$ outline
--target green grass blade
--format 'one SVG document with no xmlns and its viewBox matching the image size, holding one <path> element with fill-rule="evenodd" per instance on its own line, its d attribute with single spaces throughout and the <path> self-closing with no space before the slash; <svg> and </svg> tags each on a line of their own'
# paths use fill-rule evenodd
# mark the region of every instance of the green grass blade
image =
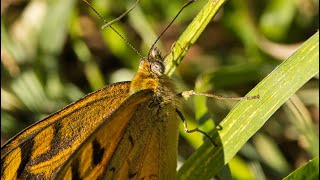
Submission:
<svg viewBox="0 0 320 180">
<path fill-rule="evenodd" d="M 317 157 L 315 158 L 306 164 L 296 170 L 290 174 L 286 177 L 285 176 L 284 180 L 295 180 L 299 179 L 308 180 L 314 180 L 319 179 L 319 158 Z"/>
<path fill-rule="evenodd" d="M 196 41 L 204 30 L 205 28 L 212 19 L 214 15 L 216 15 L 218 11 L 226 1 L 227 0 L 209 0 L 207 3 L 201 10 L 187 28 L 175 43 L 165 60 L 166 62 L 166 70 L 165 74 L 171 76 L 175 70 L 176 66 L 181 62 L 183 58 L 187 53 L 190 48 Z"/>
<path fill-rule="evenodd" d="M 220 130 L 214 134 L 214 140 L 220 144 L 219 147 L 215 147 L 207 140 L 185 163 L 178 172 L 177 179 L 209 179 L 220 171 L 221 168 L 229 162 L 229 161 L 240 149 L 265 123 L 277 109 L 303 85 L 319 72 L 319 33 L 317 32 L 297 50 L 294 54 L 281 64 L 249 93 L 248 96 L 257 95 L 261 95 L 259 100 L 241 101 L 228 115 L 220 124 Z"/>
</svg>

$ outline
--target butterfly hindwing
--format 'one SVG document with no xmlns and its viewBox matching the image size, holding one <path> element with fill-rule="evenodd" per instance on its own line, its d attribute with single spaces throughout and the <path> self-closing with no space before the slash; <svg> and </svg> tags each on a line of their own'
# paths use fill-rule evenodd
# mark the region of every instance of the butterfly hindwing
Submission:
<svg viewBox="0 0 320 180">
<path fill-rule="evenodd" d="M 147 103 L 139 107 L 136 114 L 130 122 L 124 138 L 129 139 L 124 141 L 119 145 L 118 149 L 108 167 L 107 175 L 108 179 L 175 179 L 178 135 L 178 128 L 179 122 L 173 106 L 168 105 L 159 109 L 154 107 L 150 109 Z M 109 172 L 113 169 L 114 173 Z M 143 111 L 143 109 L 147 109 L 147 111 Z M 126 157 L 122 155 L 126 153 Z M 137 123 L 140 126 L 136 126 Z"/>
<path fill-rule="evenodd" d="M 120 83 L 117 83 L 107 86 L 88 95 L 76 102 L 42 120 L 26 129 L 6 143 L 1 149 L 1 179 L 12 179 L 19 178 L 23 179 L 26 177 L 38 177 L 49 178 L 60 167 L 87 137 L 92 131 L 96 128 L 129 96 L 130 82 L 124 82 Z"/>
<path fill-rule="evenodd" d="M 176 168 L 176 156 L 177 152 L 178 126 L 179 122 L 177 119 L 174 107 L 170 105 L 161 108 L 149 107 L 152 102 L 151 97 L 146 94 L 142 97 L 138 94 L 145 93 L 150 90 L 142 90 L 132 95 L 127 101 L 140 102 L 140 104 L 128 103 L 124 102 L 108 119 L 106 124 L 102 124 L 97 131 L 90 136 L 72 156 L 58 174 L 58 179 L 174 179 Z M 126 122 L 127 120 L 128 124 L 124 125 L 118 122 Z"/>
</svg>

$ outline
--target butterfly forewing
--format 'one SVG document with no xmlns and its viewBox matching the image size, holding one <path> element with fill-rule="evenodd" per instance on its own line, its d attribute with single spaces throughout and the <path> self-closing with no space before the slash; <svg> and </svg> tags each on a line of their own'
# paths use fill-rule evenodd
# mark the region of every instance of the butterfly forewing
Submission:
<svg viewBox="0 0 320 180">
<path fill-rule="evenodd" d="M 78 101 L 57 112 L 43 120 L 31 126 L 13 138 L 1 148 L 1 179 L 9 179 L 29 177 L 37 177 L 41 179 L 47 179 L 51 177 L 90 134 L 116 109 L 120 106 L 120 105 L 129 95 L 130 82 L 125 82 L 121 83 L 115 83 L 90 94 Z"/>
</svg>

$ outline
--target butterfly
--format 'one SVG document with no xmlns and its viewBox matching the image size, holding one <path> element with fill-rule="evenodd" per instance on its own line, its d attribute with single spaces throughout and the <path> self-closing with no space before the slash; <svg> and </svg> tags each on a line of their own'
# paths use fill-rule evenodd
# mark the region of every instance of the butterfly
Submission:
<svg viewBox="0 0 320 180">
<path fill-rule="evenodd" d="M 175 179 L 177 158 L 178 128 L 180 119 L 185 122 L 185 130 L 190 132 L 198 131 L 212 139 L 203 132 L 197 129 L 189 131 L 182 115 L 178 109 L 181 99 L 196 94 L 193 90 L 178 94 L 173 81 L 165 74 L 164 59 L 158 49 L 152 46 L 147 57 L 141 59 L 138 72 L 131 81 L 116 83 L 107 86 L 88 95 L 29 127 L 18 134 L 1 147 L 1 179 L 8 179 Z M 197 94 L 210 97 L 210 94 Z"/>
<path fill-rule="evenodd" d="M 88 95 L 29 127 L 7 142 L 1 149 L 1 179 L 81 179 L 85 178 L 92 179 L 174 179 L 176 171 L 177 151 L 179 116 L 177 112 L 178 105 L 181 98 L 176 91 L 173 81 L 164 74 L 165 68 L 162 56 L 157 48 L 153 48 L 149 56 L 141 60 L 138 71 L 131 82 L 122 82 L 109 85 Z"/>
</svg>

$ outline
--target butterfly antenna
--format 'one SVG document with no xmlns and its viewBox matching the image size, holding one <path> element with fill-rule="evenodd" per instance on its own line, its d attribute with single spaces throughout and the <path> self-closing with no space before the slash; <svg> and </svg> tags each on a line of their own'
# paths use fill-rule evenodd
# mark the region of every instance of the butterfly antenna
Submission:
<svg viewBox="0 0 320 180">
<path fill-rule="evenodd" d="M 148 57 L 149 59 L 152 50 L 156 44 L 162 36 L 168 29 L 173 23 L 179 15 L 183 10 L 185 8 L 197 0 L 189 0 L 189 2 L 188 2 L 182 6 L 182 7 L 175 17 L 173 19 L 168 25 L 162 32 L 158 37 L 154 43 L 152 45 L 148 53 Z"/>
<path fill-rule="evenodd" d="M 143 57 L 133 45 L 128 42 L 128 40 L 123 37 L 116 29 L 111 26 L 111 25 L 117 21 L 118 21 L 131 11 L 136 6 L 140 0 L 137 0 L 135 4 L 127 11 L 121 15 L 117 18 L 109 22 L 108 22 L 95 10 L 87 0 L 83 0 L 98 16 L 98 17 L 106 24 L 101 27 L 101 29 L 103 29 L 109 26 L 121 39 L 123 39 L 124 42 L 134 51 L 142 58 L 143 58 Z"/>
</svg>

